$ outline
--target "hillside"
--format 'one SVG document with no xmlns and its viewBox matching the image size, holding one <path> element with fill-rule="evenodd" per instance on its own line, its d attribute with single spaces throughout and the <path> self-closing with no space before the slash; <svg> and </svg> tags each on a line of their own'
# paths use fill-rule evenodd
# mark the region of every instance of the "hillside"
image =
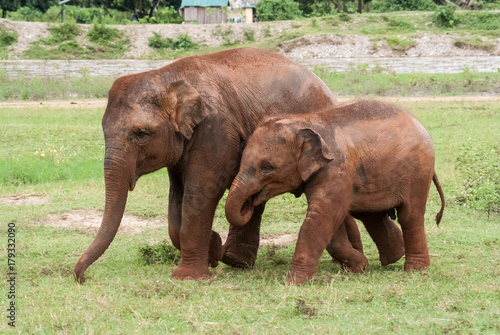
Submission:
<svg viewBox="0 0 500 335">
<path fill-rule="evenodd" d="M 122 59 L 156 59 L 160 57 L 154 53 L 154 49 L 148 46 L 148 40 L 156 32 L 164 38 L 176 38 L 181 34 L 185 34 L 208 51 L 226 46 L 246 45 L 269 48 L 281 52 L 294 59 L 349 57 L 442 57 L 465 56 L 500 56 L 500 36 L 478 36 L 462 31 L 436 31 L 420 29 L 408 33 L 391 32 L 392 35 L 360 33 L 352 27 L 363 25 L 359 18 L 349 22 L 325 25 L 323 21 L 309 20 L 272 22 L 245 24 L 199 25 L 119 25 L 113 26 L 124 33 L 123 38 L 129 40 L 129 49 L 123 54 Z M 17 32 L 18 42 L 8 48 L 8 59 L 24 59 L 23 53 L 35 42 L 50 36 L 49 28 L 55 24 L 36 22 L 23 22 L 0 19 L 0 27 Z M 79 25 L 83 33 L 75 39 L 84 47 L 89 42 L 85 37 L 92 25 Z"/>
</svg>

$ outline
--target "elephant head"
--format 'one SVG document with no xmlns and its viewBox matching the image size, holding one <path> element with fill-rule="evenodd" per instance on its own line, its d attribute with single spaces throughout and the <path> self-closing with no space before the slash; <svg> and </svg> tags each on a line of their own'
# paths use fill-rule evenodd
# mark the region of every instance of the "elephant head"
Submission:
<svg viewBox="0 0 500 335">
<path fill-rule="evenodd" d="M 333 155 L 319 133 L 309 127 L 302 127 L 298 124 L 286 120 L 276 121 L 270 120 L 259 126 L 249 140 L 243 154 L 239 172 L 232 184 L 226 202 L 225 209 L 226 217 L 231 224 L 238 226 L 245 225 L 252 215 L 254 207 L 278 195 L 296 190 L 316 172 L 333 159 Z"/>
<path fill-rule="evenodd" d="M 85 282 L 84 271 L 105 252 L 112 241 L 119 227 L 125 208 L 128 192 L 133 190 L 140 176 L 178 163 L 184 149 L 184 143 L 192 137 L 194 127 L 202 121 L 209 112 L 207 106 L 199 92 L 188 82 L 184 80 L 169 81 L 152 71 L 145 74 L 121 77 L 113 85 L 109 93 L 108 103 L 102 122 L 105 141 L 105 151 L 104 166 L 106 201 L 102 224 L 94 240 L 79 260 L 74 269 L 76 281 Z"/>
</svg>

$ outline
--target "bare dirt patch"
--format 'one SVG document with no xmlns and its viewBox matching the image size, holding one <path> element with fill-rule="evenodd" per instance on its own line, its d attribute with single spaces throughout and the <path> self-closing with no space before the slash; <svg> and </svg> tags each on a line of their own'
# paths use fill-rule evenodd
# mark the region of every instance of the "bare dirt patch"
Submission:
<svg viewBox="0 0 500 335">
<path fill-rule="evenodd" d="M 16 195 L 8 197 L 4 197 L 0 198 L 0 203 L 4 205 L 13 206 L 39 205 L 45 204 L 49 203 L 49 200 L 39 195 L 33 194 L 19 194 L 21 195 Z"/>
<path fill-rule="evenodd" d="M 77 228 L 82 230 L 89 234 L 95 234 L 99 228 L 102 222 L 103 212 L 95 209 L 82 209 L 58 214 L 49 214 L 37 224 L 63 228 Z M 125 214 L 123 218 L 119 229 L 118 234 L 126 235 L 130 236 L 139 234 L 146 229 L 166 228 L 166 219 L 159 218 L 145 219 L 132 215 Z"/>
<path fill-rule="evenodd" d="M 101 224 L 103 216 L 103 212 L 95 209 L 82 209 L 56 214 L 49 214 L 37 223 L 39 225 L 63 228 L 75 228 L 81 230 L 87 234 L 94 235 L 98 230 Z M 137 235 L 148 229 L 163 229 L 167 237 L 167 219 L 161 217 L 146 219 L 133 215 L 125 214 L 122 220 L 118 233 L 122 235 L 131 236 Z M 269 245 L 284 246 L 294 243 L 297 234 L 284 233 L 282 234 L 276 234 L 262 235 L 260 245 L 263 246 Z M 219 232 L 223 243 L 227 238 L 227 232 Z M 154 244 L 158 242 L 156 239 L 152 239 L 149 243 Z"/>
</svg>

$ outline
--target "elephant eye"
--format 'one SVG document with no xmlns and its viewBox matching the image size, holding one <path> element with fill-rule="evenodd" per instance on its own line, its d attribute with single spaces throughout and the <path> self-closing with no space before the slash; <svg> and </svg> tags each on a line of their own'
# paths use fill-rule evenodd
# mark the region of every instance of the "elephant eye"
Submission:
<svg viewBox="0 0 500 335">
<path fill-rule="evenodd" d="M 264 162 L 260 167 L 260 172 L 266 174 L 272 172 L 275 168 L 268 162 Z"/>
<path fill-rule="evenodd" d="M 139 142 L 143 142 L 149 139 L 151 135 L 152 134 L 148 131 L 144 129 L 136 129 L 133 134 L 135 139 Z"/>
</svg>

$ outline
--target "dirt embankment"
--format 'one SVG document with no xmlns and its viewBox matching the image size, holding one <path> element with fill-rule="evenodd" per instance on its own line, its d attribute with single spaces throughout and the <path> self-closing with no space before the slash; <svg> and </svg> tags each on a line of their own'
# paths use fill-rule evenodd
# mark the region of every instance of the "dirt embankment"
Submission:
<svg viewBox="0 0 500 335">
<path fill-rule="evenodd" d="M 339 36 L 334 33 L 317 36 L 305 36 L 282 43 L 278 47 L 280 52 L 294 59 L 362 57 L 446 57 L 469 56 L 500 56 L 500 37 L 493 42 L 493 46 L 487 50 L 479 48 L 460 48 L 454 45 L 455 41 L 464 36 L 451 32 L 447 34 L 434 34 L 424 33 L 414 38 L 414 46 L 405 51 L 398 51 L 391 48 L 384 39 L 376 40 L 369 36 L 353 35 Z M 195 42 L 214 47 L 222 45 L 227 42 L 246 41 L 246 36 L 250 31 L 257 41 L 274 40 L 284 35 L 299 23 L 292 21 L 281 21 L 244 24 L 177 25 L 170 24 L 152 25 L 120 25 L 112 26 L 124 32 L 125 37 L 130 40 L 130 49 L 123 58 L 130 59 L 142 58 L 154 50 L 148 46 L 148 40 L 155 32 L 164 37 L 176 38 L 181 34 L 188 34 Z M 9 58 L 14 59 L 19 59 L 24 51 L 35 41 L 45 38 L 50 35 L 50 23 L 9 21 L 5 19 L 0 19 L 0 28 L 4 27 L 10 31 L 16 31 L 18 35 L 18 42 L 9 49 Z M 80 44 L 85 45 L 86 41 L 84 37 L 92 25 L 80 25 L 83 34 L 77 39 Z M 341 25 L 336 28 L 340 31 L 348 30 L 348 26 Z"/>
</svg>

